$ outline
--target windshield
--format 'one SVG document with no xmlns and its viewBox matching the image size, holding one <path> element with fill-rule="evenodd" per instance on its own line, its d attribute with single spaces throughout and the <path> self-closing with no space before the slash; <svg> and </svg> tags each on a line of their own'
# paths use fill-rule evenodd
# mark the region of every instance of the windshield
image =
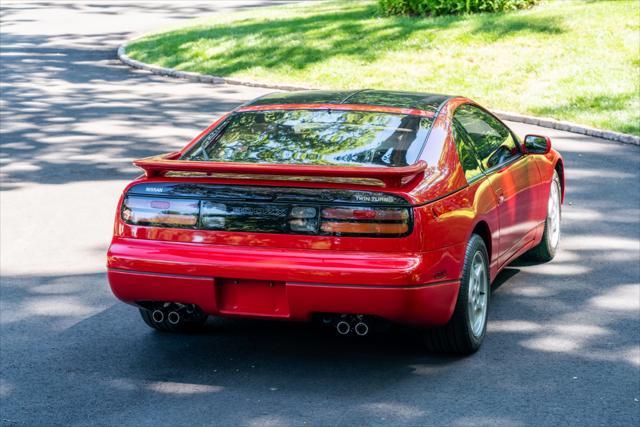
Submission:
<svg viewBox="0 0 640 427">
<path fill-rule="evenodd" d="M 274 110 L 234 113 L 222 124 L 205 136 L 183 155 L 182 160 L 228 162 L 360 166 L 384 166 L 393 167 L 406 166 L 416 162 L 426 138 L 433 119 L 420 116 L 363 111 L 323 110 Z"/>
</svg>

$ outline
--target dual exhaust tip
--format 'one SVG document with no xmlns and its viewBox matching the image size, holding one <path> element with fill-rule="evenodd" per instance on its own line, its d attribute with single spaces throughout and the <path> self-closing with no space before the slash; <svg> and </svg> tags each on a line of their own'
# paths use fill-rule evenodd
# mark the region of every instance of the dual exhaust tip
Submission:
<svg viewBox="0 0 640 427">
<path fill-rule="evenodd" d="M 152 320 L 156 323 L 162 323 L 166 319 L 168 323 L 174 326 L 187 319 L 191 314 L 192 316 L 196 309 L 194 306 L 188 305 L 190 306 L 183 306 L 173 309 L 169 311 L 165 308 L 164 310 L 159 308 L 154 309 L 151 314 Z M 188 316 L 184 316 L 185 313 Z"/>
<path fill-rule="evenodd" d="M 370 330 L 368 323 L 358 315 L 358 322 L 350 322 L 346 320 L 341 320 L 336 323 L 336 331 L 342 336 L 350 334 L 352 330 L 359 336 L 367 336 Z M 178 325 L 184 319 L 179 310 L 171 310 L 166 313 L 161 309 L 156 309 L 152 311 L 152 320 L 157 323 L 161 323 L 166 319 L 170 325 Z M 187 307 L 187 315 L 190 311 Z"/>
<path fill-rule="evenodd" d="M 353 330 L 357 336 L 366 336 L 369 332 L 369 327 L 367 323 L 363 321 L 359 321 L 353 326 Z M 336 331 L 341 335 L 347 335 L 351 332 L 352 328 L 351 324 L 344 320 L 340 320 L 336 325 Z"/>
</svg>

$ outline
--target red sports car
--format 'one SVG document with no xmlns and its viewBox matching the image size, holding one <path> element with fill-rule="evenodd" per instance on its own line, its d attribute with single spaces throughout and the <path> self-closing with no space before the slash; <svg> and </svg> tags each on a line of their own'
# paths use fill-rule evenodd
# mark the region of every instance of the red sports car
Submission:
<svg viewBox="0 0 640 427">
<path fill-rule="evenodd" d="M 146 173 L 125 188 L 115 219 L 114 237 L 108 252 L 108 279 L 116 297 L 138 307 L 146 324 L 161 331 L 183 331 L 203 324 L 208 315 L 263 318 L 305 321 L 316 318 L 343 334 L 366 335 L 375 324 L 389 321 L 422 327 L 425 346 L 436 351 L 471 353 L 478 349 L 485 335 L 492 280 L 504 266 L 523 254 L 540 261 L 551 261 L 558 247 L 564 184 L 563 159 L 545 136 L 529 135 L 522 141 L 497 117 L 467 98 L 431 94 L 366 90 L 351 92 L 314 91 L 270 94 L 243 105 L 214 122 L 181 151 L 135 161 Z"/>
</svg>

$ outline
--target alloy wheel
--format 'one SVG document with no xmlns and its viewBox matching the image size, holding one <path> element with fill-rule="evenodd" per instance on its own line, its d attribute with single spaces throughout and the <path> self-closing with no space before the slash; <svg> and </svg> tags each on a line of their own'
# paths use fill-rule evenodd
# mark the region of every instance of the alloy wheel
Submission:
<svg viewBox="0 0 640 427">
<path fill-rule="evenodd" d="M 486 323 L 488 295 L 489 290 L 488 281 L 488 276 L 484 260 L 481 252 L 477 251 L 474 255 L 469 276 L 468 297 L 468 302 L 467 306 L 469 319 L 471 330 L 475 337 L 479 337 L 483 332 Z"/>
<path fill-rule="evenodd" d="M 552 182 L 548 204 L 548 221 L 549 243 L 551 247 L 556 248 L 559 242 L 560 230 L 560 193 L 557 181 L 552 181 Z"/>
</svg>

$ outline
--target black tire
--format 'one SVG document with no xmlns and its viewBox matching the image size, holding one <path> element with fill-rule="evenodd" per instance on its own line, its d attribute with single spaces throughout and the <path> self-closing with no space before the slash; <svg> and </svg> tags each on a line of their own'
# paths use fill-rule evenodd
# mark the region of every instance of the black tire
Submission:
<svg viewBox="0 0 640 427">
<path fill-rule="evenodd" d="M 426 346 L 431 351 L 441 353 L 450 353 L 464 355 L 472 354 L 478 350 L 486 333 L 487 315 L 489 306 L 491 289 L 489 275 L 488 253 L 484 241 L 480 236 L 473 234 L 467 245 L 461 282 L 455 309 L 451 319 L 446 325 L 425 331 Z M 474 333 L 469 314 L 469 306 L 471 302 L 469 296 L 472 264 L 477 254 L 483 260 L 486 277 L 486 305 L 483 324 L 480 333 Z"/>
<path fill-rule="evenodd" d="M 558 175 L 555 171 L 551 182 L 550 197 L 552 197 L 551 187 L 556 186 L 558 197 L 561 197 L 558 201 L 558 213 L 559 217 L 558 222 L 558 235 L 554 246 L 554 243 L 551 234 L 551 224 L 552 220 L 549 213 L 547 213 L 543 235 L 539 244 L 524 254 L 523 258 L 534 262 L 538 262 L 542 263 L 551 261 L 555 256 L 558 248 L 561 235 L 560 221 L 561 215 L 561 206 L 560 202 L 562 195 L 560 180 Z"/>
<path fill-rule="evenodd" d="M 140 314 L 143 320 L 149 327 L 162 332 L 180 333 L 189 332 L 194 332 L 200 329 L 206 321 L 208 316 L 201 312 L 194 313 L 192 317 L 185 321 L 181 321 L 175 325 L 168 322 L 166 315 L 162 322 L 155 322 L 152 317 L 152 311 L 144 308 L 139 308 Z"/>
</svg>

